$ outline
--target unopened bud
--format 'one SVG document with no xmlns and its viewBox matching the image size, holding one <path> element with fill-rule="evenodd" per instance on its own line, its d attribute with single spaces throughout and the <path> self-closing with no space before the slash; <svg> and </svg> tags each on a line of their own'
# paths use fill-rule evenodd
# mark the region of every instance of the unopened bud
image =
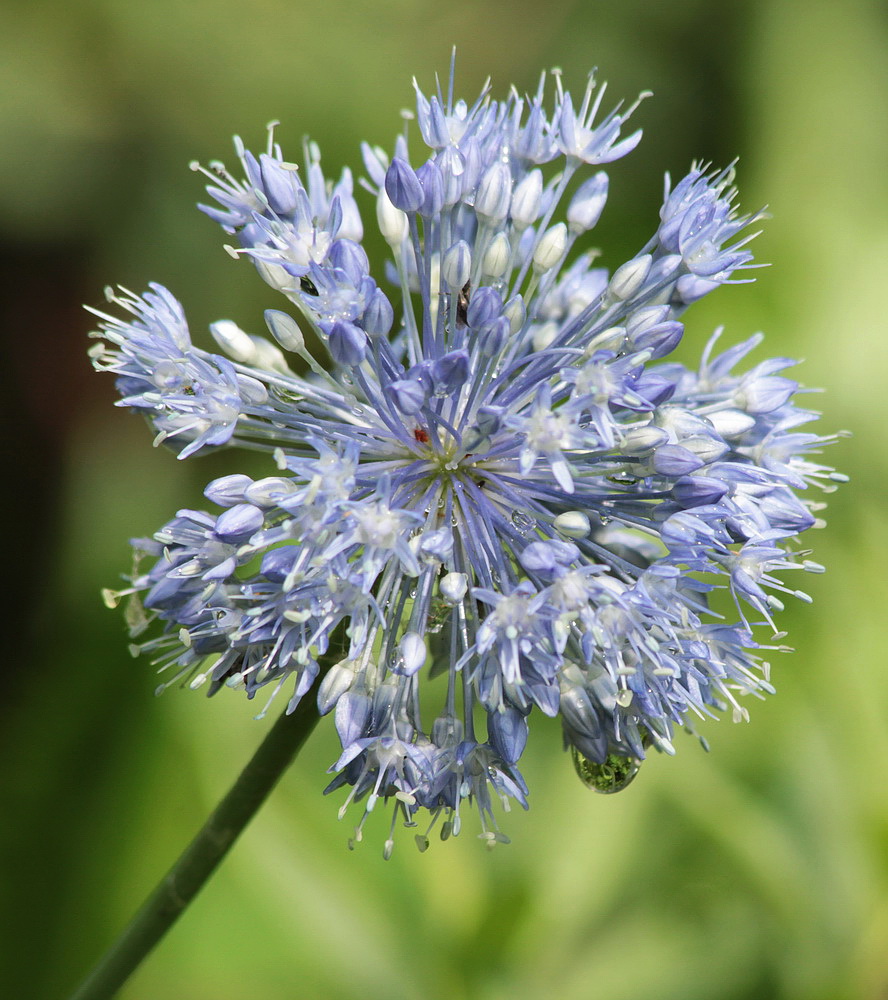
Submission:
<svg viewBox="0 0 888 1000">
<path fill-rule="evenodd" d="M 511 334 L 515 335 L 522 329 L 526 320 L 526 310 L 522 296 L 518 294 L 514 296 L 504 305 L 502 313 L 509 321 Z"/>
<path fill-rule="evenodd" d="M 490 166 L 481 179 L 475 199 L 475 213 L 487 222 L 493 224 L 501 222 L 505 219 L 508 213 L 512 192 L 512 182 L 510 169 L 507 164 L 497 161 Z"/>
<path fill-rule="evenodd" d="M 591 528 L 591 524 L 587 515 L 580 511 L 566 511 L 555 518 L 553 524 L 558 532 L 570 538 L 583 538 L 589 535 Z"/>
<path fill-rule="evenodd" d="M 300 353 L 304 348 L 304 337 L 296 321 L 286 313 L 277 310 L 269 309 L 264 312 L 265 321 L 269 331 L 281 347 L 294 353 Z"/>
<path fill-rule="evenodd" d="M 458 604 L 466 595 L 468 588 L 468 582 L 466 574 L 457 572 L 452 572 L 445 575 L 439 582 L 439 591 L 444 600 L 453 605 Z"/>
<path fill-rule="evenodd" d="M 256 357 L 256 347 L 249 335 L 231 320 L 220 320 L 210 324 L 210 331 L 215 341 L 225 353 L 235 361 L 244 364 L 252 364 Z"/>
<path fill-rule="evenodd" d="M 638 292 L 645 282 L 651 267 L 652 259 L 649 254 L 645 254 L 622 265 L 615 271 L 611 278 L 608 289 L 609 293 L 614 299 L 623 300 L 629 299 Z"/>
<path fill-rule="evenodd" d="M 441 274 L 445 283 L 453 291 L 462 289 L 470 279 L 472 261 L 470 249 L 466 241 L 460 240 L 445 252 L 441 267 Z"/>
<path fill-rule="evenodd" d="M 535 271 L 544 272 L 549 270 L 561 261 L 567 249 L 567 228 L 564 223 L 558 223 L 546 232 L 540 240 L 533 254 L 533 266 Z"/>
<path fill-rule="evenodd" d="M 504 276 L 508 270 L 511 259 L 511 249 L 508 237 L 501 231 L 489 244 L 483 256 L 483 268 L 484 274 L 495 280 Z"/>
<path fill-rule="evenodd" d="M 575 194 L 567 210 L 566 217 L 572 233 L 578 235 L 591 229 L 597 224 L 606 203 L 608 188 L 608 176 L 605 172 L 601 171 L 582 184 Z"/>
<path fill-rule="evenodd" d="M 336 363 L 348 367 L 352 367 L 359 364 L 363 361 L 366 352 L 367 338 L 365 332 L 353 324 L 343 321 L 336 321 L 329 334 L 328 345 L 331 356 Z"/>
<path fill-rule="evenodd" d="M 377 198 L 377 219 L 380 232 L 385 240 L 393 249 L 397 249 L 406 239 L 408 231 L 408 222 L 406 214 L 394 206 L 384 188 L 381 188 Z"/>
<path fill-rule="evenodd" d="M 516 187 L 512 196 L 511 217 L 514 225 L 519 229 L 523 229 L 534 223 L 539 215 L 542 200 L 543 184 L 542 172 L 538 168 L 531 171 Z"/>
<path fill-rule="evenodd" d="M 391 162 L 386 172 L 385 181 L 385 190 L 393 206 L 404 212 L 416 212 L 423 203 L 423 190 L 416 174 L 405 160 L 396 156 Z"/>
</svg>

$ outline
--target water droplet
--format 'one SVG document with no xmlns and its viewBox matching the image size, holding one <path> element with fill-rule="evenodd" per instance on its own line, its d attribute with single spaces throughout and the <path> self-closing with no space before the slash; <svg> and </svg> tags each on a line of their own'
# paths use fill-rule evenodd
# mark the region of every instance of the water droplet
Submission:
<svg viewBox="0 0 888 1000">
<path fill-rule="evenodd" d="M 625 789 L 632 781 L 639 771 L 641 763 L 637 758 L 625 757 L 615 754 L 608 754 L 602 764 L 587 758 L 574 747 L 571 747 L 571 755 L 577 774 L 585 786 L 602 794 L 611 794 Z"/>
<path fill-rule="evenodd" d="M 524 512 L 520 510 L 516 510 L 512 512 L 510 519 L 513 525 L 522 536 L 527 536 L 531 531 L 534 525 L 534 519 Z"/>
</svg>

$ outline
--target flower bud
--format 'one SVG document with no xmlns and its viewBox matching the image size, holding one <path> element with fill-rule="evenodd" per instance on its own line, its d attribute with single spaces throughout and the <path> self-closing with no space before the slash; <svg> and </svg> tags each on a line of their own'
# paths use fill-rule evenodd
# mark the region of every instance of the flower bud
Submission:
<svg viewBox="0 0 888 1000">
<path fill-rule="evenodd" d="M 626 321 L 625 326 L 626 334 L 631 340 L 646 330 L 666 320 L 670 312 L 669 305 L 654 305 L 652 306 L 645 306 L 632 312 Z"/>
<path fill-rule="evenodd" d="M 460 240 L 445 252 L 441 267 L 441 274 L 446 285 L 453 291 L 457 291 L 463 288 L 469 280 L 472 262 L 470 249 L 466 241 Z"/>
<path fill-rule="evenodd" d="M 510 333 L 510 327 L 509 320 L 504 316 L 500 316 L 491 324 L 482 328 L 477 334 L 478 346 L 482 356 L 493 357 L 500 353 L 505 345 Z"/>
<path fill-rule="evenodd" d="M 688 475 L 679 478 L 673 486 L 671 493 L 674 499 L 684 508 L 689 508 L 718 503 L 728 490 L 728 484 L 722 480 L 703 476 Z"/>
<path fill-rule="evenodd" d="M 516 228 L 523 229 L 535 222 L 539 214 L 542 200 L 543 184 L 542 172 L 537 168 L 528 173 L 516 187 L 513 193 L 511 207 L 511 215 L 512 221 Z"/>
<path fill-rule="evenodd" d="M 222 540 L 233 544 L 246 540 L 263 526 L 264 520 L 263 512 L 253 504 L 238 504 L 223 511 L 216 520 L 214 530 L 216 535 Z"/>
<path fill-rule="evenodd" d="M 546 232 L 538 243 L 533 255 L 533 264 L 534 270 L 540 273 L 550 270 L 561 261 L 567 251 L 567 228 L 564 223 L 558 223 Z"/>
<path fill-rule="evenodd" d="M 466 162 L 463 156 L 454 146 L 448 145 L 440 154 L 440 167 L 443 185 L 443 205 L 449 207 L 458 203 L 465 189 Z"/>
<path fill-rule="evenodd" d="M 250 336 L 231 320 L 220 320 L 210 324 L 210 331 L 215 341 L 225 353 L 235 361 L 244 364 L 252 364 L 256 356 L 256 348 Z"/>
<path fill-rule="evenodd" d="M 439 214 L 445 202 L 444 180 L 440 168 L 434 160 L 428 160 L 418 168 L 416 175 L 422 190 L 423 199 L 419 209 L 420 214 L 427 219 Z"/>
<path fill-rule="evenodd" d="M 380 232 L 385 240 L 392 249 L 397 249 L 406 239 L 408 231 L 408 220 L 404 212 L 394 206 L 384 188 L 379 191 L 377 199 L 377 219 Z"/>
<path fill-rule="evenodd" d="M 420 182 L 415 173 L 406 161 L 396 155 L 390 163 L 385 176 L 385 190 L 392 204 L 403 212 L 416 212 L 423 203 L 423 191 Z"/>
<path fill-rule="evenodd" d="M 386 295 L 381 289 L 376 288 L 361 319 L 361 324 L 368 336 L 372 338 L 385 336 L 392 327 L 394 319 L 393 309 Z"/>
<path fill-rule="evenodd" d="M 632 338 L 632 344 L 635 351 L 647 351 L 651 358 L 658 358 L 663 357 L 671 353 L 682 339 L 685 328 L 681 322 L 673 320 L 657 324 L 646 329 Z"/>
<path fill-rule="evenodd" d="M 553 525 L 559 533 L 571 538 L 583 538 L 589 535 L 591 528 L 591 524 L 587 515 L 580 511 L 567 511 L 554 518 Z"/>
<path fill-rule="evenodd" d="M 333 708 L 341 697 L 351 688 L 356 676 L 354 669 L 349 665 L 350 661 L 346 660 L 332 666 L 321 682 L 318 691 L 318 710 L 320 715 L 325 715 Z"/>
<path fill-rule="evenodd" d="M 407 415 L 413 415 L 421 409 L 425 402 L 427 394 L 421 382 L 415 379 L 401 379 L 388 384 L 383 392 L 400 413 Z"/>
<path fill-rule="evenodd" d="M 489 286 L 484 286 L 473 291 L 467 310 L 467 324 L 474 329 L 478 329 L 488 325 L 499 316 L 502 310 L 502 298 L 497 290 Z"/>
<path fill-rule="evenodd" d="M 296 491 L 297 487 L 293 480 L 280 477 L 266 477 L 248 485 L 244 491 L 245 499 L 256 506 L 270 508 L 278 505 L 280 501 Z"/>
<path fill-rule="evenodd" d="M 477 215 L 489 224 L 496 224 L 501 222 L 507 217 L 512 193 L 512 185 L 511 172 L 508 164 L 497 161 L 488 168 L 481 179 L 475 199 L 475 211 Z"/>
<path fill-rule="evenodd" d="M 342 270 L 356 287 L 360 286 L 362 279 L 369 274 L 370 268 L 369 261 L 365 250 L 361 245 L 348 239 L 341 238 L 334 241 L 330 247 L 328 257 L 333 266 Z"/>
<path fill-rule="evenodd" d="M 298 554 L 292 545 L 267 551 L 262 558 L 260 568 L 260 573 L 265 579 L 277 583 L 284 584 L 292 570 Z"/>
<path fill-rule="evenodd" d="M 212 502 L 223 507 L 229 507 L 244 501 L 244 491 L 254 483 L 249 476 L 241 474 L 232 474 L 212 480 L 204 490 L 204 496 Z"/>
<path fill-rule="evenodd" d="M 522 329 L 526 320 L 526 309 L 521 295 L 517 294 L 507 301 L 503 308 L 502 314 L 509 320 L 511 334 L 515 335 Z"/>
<path fill-rule="evenodd" d="M 648 253 L 627 262 L 618 268 L 613 274 L 609 283 L 608 292 L 612 298 L 620 300 L 629 299 L 641 289 L 647 277 L 651 267 L 652 259 Z"/>
<path fill-rule="evenodd" d="M 507 273 L 511 259 L 511 248 L 508 237 L 504 233 L 500 232 L 492 239 L 484 253 L 482 265 L 484 274 L 494 280 L 500 279 Z"/>
<path fill-rule="evenodd" d="M 440 579 L 439 586 L 439 591 L 444 600 L 453 605 L 458 604 L 466 595 L 468 588 L 468 582 L 466 574 L 457 572 L 450 572 Z"/>
<path fill-rule="evenodd" d="M 508 764 L 515 764 L 523 752 L 526 745 L 528 734 L 528 724 L 524 715 L 516 708 L 511 706 L 492 712 L 488 715 L 488 731 L 491 744 Z"/>
<path fill-rule="evenodd" d="M 449 557 L 452 551 L 454 542 L 451 528 L 440 528 L 430 531 L 426 531 L 420 537 L 419 550 L 427 562 L 442 562 Z"/>
<path fill-rule="evenodd" d="M 654 450 L 668 441 L 668 434 L 663 429 L 650 425 L 630 429 L 624 434 L 620 443 L 620 448 L 623 453 L 629 456 L 639 456 Z"/>
<path fill-rule="evenodd" d="M 371 714 L 372 704 L 369 697 L 365 694 L 352 690 L 347 690 L 337 699 L 334 719 L 336 729 L 343 747 L 347 747 L 353 742 L 363 736 Z"/>
<path fill-rule="evenodd" d="M 293 353 L 301 353 L 304 348 L 304 338 L 302 332 L 294 319 L 287 314 L 278 310 L 268 309 L 264 314 L 266 324 L 270 332 L 281 347 Z"/>
<path fill-rule="evenodd" d="M 295 211 L 297 206 L 297 185 L 295 165 L 291 164 L 285 164 L 263 152 L 259 158 L 259 168 L 261 180 L 261 186 L 272 209 L 277 215 L 289 215 Z"/>
<path fill-rule="evenodd" d="M 463 191 L 463 196 L 468 200 L 470 196 L 478 187 L 483 167 L 483 158 L 477 140 L 474 136 L 461 144 L 464 162 Z M 505 206 L 507 211 L 508 199 Z"/>
<path fill-rule="evenodd" d="M 398 655 L 395 663 L 392 667 L 392 672 L 406 676 L 413 676 L 424 664 L 427 657 L 427 651 L 423 637 L 415 631 L 408 631 L 403 636 L 398 645 Z"/>
<path fill-rule="evenodd" d="M 352 367 L 359 364 L 363 361 L 366 351 L 367 336 L 363 330 L 353 324 L 343 321 L 337 321 L 333 325 L 329 335 L 328 346 L 331 356 L 336 363 L 348 367 Z"/>
<path fill-rule="evenodd" d="M 460 388 L 466 383 L 469 373 L 469 356 L 465 350 L 460 349 L 448 353 L 433 363 L 431 373 L 436 395 L 448 395 Z"/>
<path fill-rule="evenodd" d="M 666 444 L 655 450 L 653 457 L 653 468 L 659 474 L 667 476 L 682 476 L 692 472 L 702 467 L 704 463 L 694 452 L 679 445 Z"/>
<path fill-rule="evenodd" d="M 608 176 L 605 172 L 601 171 L 583 183 L 576 192 L 567 209 L 566 217 L 572 233 L 578 235 L 591 230 L 597 224 L 606 203 L 608 190 Z"/>
</svg>

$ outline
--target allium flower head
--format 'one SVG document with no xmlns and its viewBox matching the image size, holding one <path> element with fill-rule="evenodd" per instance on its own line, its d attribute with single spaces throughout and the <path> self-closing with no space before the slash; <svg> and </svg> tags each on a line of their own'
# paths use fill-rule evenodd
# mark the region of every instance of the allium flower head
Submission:
<svg viewBox="0 0 888 1000">
<path fill-rule="evenodd" d="M 392 252 L 384 270 L 370 269 L 351 172 L 325 180 L 316 146 L 307 144 L 301 166 L 286 160 L 273 135 L 258 157 L 236 142 L 241 177 L 216 163 L 204 171 L 212 204 L 202 207 L 279 296 L 265 317 L 271 340 L 222 319 L 210 328 L 225 357 L 193 346 L 182 308 L 167 289 L 109 294 L 123 318 L 102 313 L 95 367 L 116 373 L 122 404 L 141 411 L 179 458 L 225 445 L 267 452 L 271 463 L 263 480 L 233 473 L 206 486 L 211 511 L 182 510 L 152 538 L 133 542 L 150 564 L 132 577 L 134 633 L 159 618 L 164 632 L 140 645 L 175 682 L 214 693 L 225 685 L 292 709 L 308 693 L 333 720 L 343 748 L 327 791 L 350 785 L 345 805 L 364 802 L 356 836 L 380 798 L 393 803 L 393 818 L 458 834 L 465 808 L 476 807 L 487 843 L 501 840 L 493 803 L 528 805 L 519 765 L 533 712 L 558 717 L 581 778 L 602 792 L 625 787 L 651 748 L 672 754 L 674 730 L 726 709 L 745 718 L 742 696 L 771 691 L 762 651 L 772 649 L 783 595 L 807 597 L 784 579 L 797 570 L 818 571 L 796 542 L 817 520 L 805 490 L 842 479 L 811 458 L 828 439 L 799 429 L 816 416 L 792 402 L 799 388 L 784 357 L 742 368 L 760 337 L 721 350 L 717 330 L 696 369 L 668 359 L 682 337 L 684 307 L 724 283 L 748 280 L 750 222 L 734 205 L 733 171 L 697 166 L 674 186 L 667 177 L 659 225 L 634 257 L 610 273 L 574 245 L 596 225 L 608 197 L 608 175 L 600 168 L 634 150 L 641 133 L 623 134 L 632 109 L 600 115 L 602 94 L 592 78 L 579 102 L 543 77 L 535 96 L 458 101 L 448 93 L 416 94 L 417 136 L 397 138 L 392 155 L 364 146 L 364 184 L 375 202 L 368 213 Z"/>
</svg>

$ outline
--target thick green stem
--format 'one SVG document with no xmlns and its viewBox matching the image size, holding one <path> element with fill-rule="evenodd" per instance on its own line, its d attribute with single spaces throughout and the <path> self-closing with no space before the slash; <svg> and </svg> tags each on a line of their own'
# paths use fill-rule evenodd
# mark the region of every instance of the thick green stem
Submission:
<svg viewBox="0 0 888 1000">
<path fill-rule="evenodd" d="M 279 718 L 233 785 L 184 852 L 154 890 L 129 924 L 70 1000 L 105 1000 L 113 996 L 190 903 L 225 856 L 293 760 L 319 719 L 313 690 L 302 699 L 293 713 Z"/>
</svg>

